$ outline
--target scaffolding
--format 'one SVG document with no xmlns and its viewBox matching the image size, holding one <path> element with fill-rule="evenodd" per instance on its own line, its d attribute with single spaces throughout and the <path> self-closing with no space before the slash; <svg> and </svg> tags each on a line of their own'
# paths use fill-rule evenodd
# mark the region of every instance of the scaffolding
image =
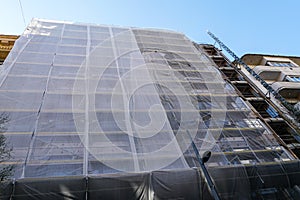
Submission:
<svg viewBox="0 0 300 200">
<path fill-rule="evenodd" d="M 13 157 L 2 165 L 14 165 L 14 182 L 8 181 L 3 190 L 3 197 L 25 198 L 67 197 L 96 199 L 98 198 L 117 199 L 124 195 L 129 198 L 144 199 L 174 198 L 178 197 L 194 199 L 212 199 L 192 144 L 194 144 L 200 154 L 207 151 L 213 152 L 210 160 L 205 164 L 219 194 L 221 199 L 240 198 L 255 198 L 264 193 L 266 188 L 271 188 L 266 194 L 286 188 L 294 188 L 297 183 L 299 164 L 297 158 L 276 140 L 268 126 L 261 121 L 239 95 L 232 84 L 224 79 L 224 75 L 207 54 L 206 50 L 194 44 L 183 34 L 171 31 L 73 23 L 33 19 L 23 35 L 18 39 L 3 66 L 0 76 L 0 110 L 10 118 L 3 131 L 8 143 L 13 149 Z M 225 64 L 224 69 L 230 70 L 230 64 L 218 57 L 221 65 Z M 274 186 L 270 180 L 278 181 L 278 187 Z M 267 171 L 271 165 L 273 171 Z M 276 180 L 271 178 L 276 175 Z"/>
</svg>

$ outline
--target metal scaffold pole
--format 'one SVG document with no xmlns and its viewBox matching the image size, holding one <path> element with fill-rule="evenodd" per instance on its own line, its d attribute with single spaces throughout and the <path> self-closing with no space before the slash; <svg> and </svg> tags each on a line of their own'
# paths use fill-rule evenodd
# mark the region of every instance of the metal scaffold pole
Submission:
<svg viewBox="0 0 300 200">
<path fill-rule="evenodd" d="M 202 171 L 204 175 L 210 189 L 211 193 L 215 200 L 221 200 L 221 199 L 210 176 L 208 172 L 204 163 L 207 162 L 210 157 L 211 153 L 210 151 L 205 152 L 203 157 L 201 157 L 199 152 L 188 130 L 187 129 L 187 134 L 188 134 L 191 140 L 191 143 L 194 151 L 196 155 L 197 160 L 199 163 Z"/>
</svg>

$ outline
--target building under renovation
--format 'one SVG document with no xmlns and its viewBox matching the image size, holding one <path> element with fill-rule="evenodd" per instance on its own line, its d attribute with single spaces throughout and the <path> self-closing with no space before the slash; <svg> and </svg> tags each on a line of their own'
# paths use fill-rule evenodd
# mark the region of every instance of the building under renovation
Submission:
<svg viewBox="0 0 300 200">
<path fill-rule="evenodd" d="M 0 160 L 2 169 L 11 168 L 10 175 L 1 182 L 0 191 L 0 199 L 181 199 L 300 199 L 300 189 L 299 134 L 296 120 L 288 110 L 281 112 L 280 105 L 271 93 L 267 95 L 242 66 L 227 59 L 221 51 L 212 45 L 195 43 L 181 33 L 164 30 L 84 24 L 33 19 L 25 31 L 16 41 L 13 48 L 1 67 L 0 86 L 1 131 L 5 139 L 5 146 L 9 151 L 9 158 Z M 251 58 L 246 54 L 243 58 L 250 66 L 259 65 L 266 56 L 254 55 L 262 60 Z M 278 75 L 271 87 L 275 87 L 280 77 L 290 81 L 300 77 L 292 74 Z M 296 105 L 298 101 L 298 96 L 285 96 L 286 90 L 282 89 L 280 94 Z M 298 61 L 292 61 L 293 66 L 284 66 L 297 71 Z M 210 157 L 200 157 L 211 153 Z"/>
</svg>

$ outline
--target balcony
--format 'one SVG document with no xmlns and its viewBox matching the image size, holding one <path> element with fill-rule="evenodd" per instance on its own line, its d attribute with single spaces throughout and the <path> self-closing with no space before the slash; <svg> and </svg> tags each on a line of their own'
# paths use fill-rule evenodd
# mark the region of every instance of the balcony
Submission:
<svg viewBox="0 0 300 200">
<path fill-rule="evenodd" d="M 298 82 L 277 82 L 272 84 L 272 88 L 289 101 L 293 101 L 291 102 L 292 104 L 294 100 L 295 102 L 295 103 L 300 100 L 300 83 Z"/>
<path fill-rule="evenodd" d="M 260 75 L 260 77 L 267 81 L 277 81 L 280 77 L 282 69 L 283 68 L 278 67 L 274 67 L 266 66 L 258 65 L 260 66 L 256 66 L 253 70 L 259 75 Z"/>
</svg>

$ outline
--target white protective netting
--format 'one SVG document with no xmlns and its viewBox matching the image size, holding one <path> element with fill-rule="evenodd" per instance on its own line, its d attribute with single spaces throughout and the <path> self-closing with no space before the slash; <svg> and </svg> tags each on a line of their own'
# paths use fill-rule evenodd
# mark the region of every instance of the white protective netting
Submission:
<svg viewBox="0 0 300 200">
<path fill-rule="evenodd" d="M 192 42 L 182 34 L 170 31 L 68 23 L 34 19 L 17 42 L 3 65 L 0 80 L 0 109 L 9 119 L 3 132 L 13 149 L 12 159 L 5 164 L 15 166 L 14 178 L 101 174 L 123 172 L 146 172 L 163 169 L 180 169 L 198 166 L 194 151 L 190 146 L 192 139 L 201 154 L 205 151 L 212 151 L 213 155 L 207 166 L 212 167 L 253 165 L 270 162 L 280 165 L 280 161 L 294 160 L 292 156 L 278 144 L 266 126 L 254 117 L 250 109 L 236 93 L 230 84 L 225 82 L 211 60 L 200 50 L 195 48 Z M 242 177 L 247 177 L 243 167 L 239 167 L 237 173 Z M 243 178 L 241 187 L 249 187 Z"/>
</svg>

